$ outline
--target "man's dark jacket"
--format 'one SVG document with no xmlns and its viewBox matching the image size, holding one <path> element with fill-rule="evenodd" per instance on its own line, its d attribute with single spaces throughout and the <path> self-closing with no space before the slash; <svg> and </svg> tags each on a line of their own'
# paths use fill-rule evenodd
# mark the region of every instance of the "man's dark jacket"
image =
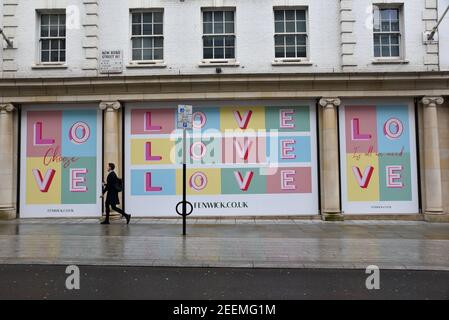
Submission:
<svg viewBox="0 0 449 320">
<path fill-rule="evenodd" d="M 113 171 L 112 171 L 108 174 L 106 184 L 103 188 L 103 195 L 106 191 L 107 192 L 106 201 L 106 203 L 113 205 L 121 204 L 120 203 L 117 188 L 118 182 L 119 184 L 118 178 L 115 172 Z"/>
</svg>

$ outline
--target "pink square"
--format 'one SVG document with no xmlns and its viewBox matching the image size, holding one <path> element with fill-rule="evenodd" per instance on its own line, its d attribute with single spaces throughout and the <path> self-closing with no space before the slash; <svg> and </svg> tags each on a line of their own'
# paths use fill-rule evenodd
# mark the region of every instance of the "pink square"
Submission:
<svg viewBox="0 0 449 320">
<path fill-rule="evenodd" d="M 43 157 L 49 150 L 53 156 L 55 152 L 60 155 L 61 151 L 62 111 L 27 111 L 27 157 Z"/>
<path fill-rule="evenodd" d="M 131 110 L 131 134 L 137 135 L 138 134 L 171 134 L 175 129 L 175 125 L 176 121 L 175 117 L 176 113 L 176 109 L 169 108 L 171 109 L 135 109 Z"/>
<path fill-rule="evenodd" d="M 312 193 L 312 172 L 311 167 L 284 167 L 282 168 L 278 168 L 275 174 L 267 176 L 267 193 L 271 194 L 288 193 Z"/>
</svg>

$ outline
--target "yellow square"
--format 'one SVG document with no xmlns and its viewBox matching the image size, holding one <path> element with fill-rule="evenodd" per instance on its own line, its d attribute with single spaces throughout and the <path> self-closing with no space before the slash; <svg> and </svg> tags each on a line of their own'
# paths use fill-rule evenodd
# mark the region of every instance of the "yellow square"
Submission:
<svg viewBox="0 0 449 320">
<path fill-rule="evenodd" d="M 26 162 L 26 204 L 61 204 L 62 174 L 61 163 L 51 162 L 48 166 L 44 165 L 42 157 L 29 157 Z M 40 177 L 44 180 L 49 170 L 55 170 L 54 175 L 49 186 L 48 190 L 41 191 L 39 185 Z M 37 177 L 33 174 L 33 170 L 36 170 Z M 39 171 L 41 173 L 39 178 Z"/>
<path fill-rule="evenodd" d="M 241 132 L 253 130 L 264 130 L 266 126 L 265 121 L 265 108 L 260 106 L 225 106 L 220 109 L 220 121 L 221 131 L 230 130 L 236 130 L 237 132 Z M 246 121 L 248 119 L 246 129 L 241 129 L 241 125 L 243 128 Z"/>
<path fill-rule="evenodd" d="M 175 158 L 175 142 L 170 140 L 169 138 L 151 138 L 147 139 L 131 139 L 131 165 L 147 165 L 170 164 L 174 164 Z M 154 159 L 147 159 L 146 155 L 147 151 L 147 143 L 150 143 L 151 148 L 149 154 Z"/>
<path fill-rule="evenodd" d="M 199 168 L 197 169 L 188 169 L 186 177 L 187 179 L 187 194 L 192 195 L 217 195 L 221 194 L 221 169 L 205 169 Z M 183 183 L 182 176 L 183 170 L 176 170 L 176 191 L 178 195 L 182 194 L 182 187 Z"/>
<path fill-rule="evenodd" d="M 347 154 L 346 157 L 347 183 L 348 201 L 358 202 L 369 201 L 379 201 L 380 197 L 379 192 L 379 165 L 377 157 L 360 154 Z M 366 179 L 363 182 L 363 178 L 368 176 L 370 171 L 372 167 L 372 171 L 370 179 Z M 366 184 L 365 188 L 362 187 Z"/>
</svg>

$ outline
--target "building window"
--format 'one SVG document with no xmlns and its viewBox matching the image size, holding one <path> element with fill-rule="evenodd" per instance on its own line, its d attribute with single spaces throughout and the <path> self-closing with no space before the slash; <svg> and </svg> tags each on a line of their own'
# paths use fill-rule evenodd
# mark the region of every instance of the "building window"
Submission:
<svg viewBox="0 0 449 320">
<path fill-rule="evenodd" d="M 151 12 L 148 11 L 144 12 L 132 12 L 132 61 L 148 61 L 163 60 L 163 11 L 153 11 Z"/>
<path fill-rule="evenodd" d="M 40 63 L 61 63 L 66 61 L 66 14 L 40 14 Z"/>
<path fill-rule="evenodd" d="M 374 6 L 374 24 L 373 28 L 374 32 L 374 56 L 377 58 L 399 58 L 401 54 L 400 45 L 401 41 L 400 18 L 400 12 L 399 8 L 379 8 L 378 6 Z"/>
<path fill-rule="evenodd" d="M 274 10 L 275 22 L 275 58 L 307 58 L 307 11 L 303 9 L 301 10 Z"/>
<path fill-rule="evenodd" d="M 203 11 L 203 59 L 235 59 L 235 13 L 231 10 L 224 11 Z"/>
</svg>

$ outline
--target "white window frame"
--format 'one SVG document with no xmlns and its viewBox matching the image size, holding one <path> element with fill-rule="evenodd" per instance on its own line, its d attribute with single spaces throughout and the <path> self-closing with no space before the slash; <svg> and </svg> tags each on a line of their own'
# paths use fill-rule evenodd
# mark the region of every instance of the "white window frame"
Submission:
<svg viewBox="0 0 449 320">
<path fill-rule="evenodd" d="M 201 27 L 202 33 L 201 44 L 201 48 L 202 64 L 213 65 L 224 65 L 228 64 L 233 65 L 237 65 L 236 60 L 237 52 L 236 19 L 237 12 L 235 7 L 225 7 L 211 8 L 205 7 L 201 9 Z M 234 58 L 225 58 L 221 59 L 211 58 L 213 59 L 204 58 L 204 37 L 214 37 L 216 36 L 221 36 L 225 37 L 230 36 L 234 37 Z M 204 33 L 204 12 L 223 12 L 224 16 L 224 28 L 223 33 Z M 234 28 L 233 26 L 234 32 L 232 33 L 226 33 L 225 26 L 226 24 L 225 13 L 230 11 L 234 13 L 234 22 L 233 20 Z M 225 56 L 225 50 L 226 46 L 224 44 L 223 48 Z M 214 52 L 214 45 L 212 49 Z M 214 24 L 212 19 L 212 25 Z"/>
<path fill-rule="evenodd" d="M 37 55 L 36 59 L 37 63 L 37 66 L 46 66 L 51 67 L 66 66 L 68 57 L 67 36 L 67 16 L 65 10 L 61 9 L 56 9 L 54 10 L 37 10 L 37 34 L 38 38 L 37 45 Z M 46 37 L 41 37 L 42 23 L 42 16 L 45 15 L 63 15 L 66 17 L 65 26 L 65 36 L 59 36 L 59 28 L 60 22 L 58 17 L 58 36 L 54 37 L 50 36 Z M 42 44 L 42 40 L 65 40 L 65 49 L 62 49 L 65 53 L 65 57 L 64 61 L 42 61 Z M 49 60 L 51 60 L 51 42 L 49 45 L 49 50 L 44 50 L 49 52 Z M 62 50 L 58 47 L 58 57 Z M 51 24 L 48 25 L 50 28 Z"/>
<path fill-rule="evenodd" d="M 165 58 L 165 39 L 164 35 L 165 31 L 165 25 L 164 8 L 147 8 L 145 9 L 131 9 L 129 15 L 129 21 L 130 57 L 130 66 L 141 65 L 163 65 Z M 162 34 L 154 35 L 156 34 L 148 35 L 133 35 L 133 14 L 155 13 L 156 12 L 162 14 Z M 133 38 L 162 38 L 162 47 L 156 47 L 162 49 L 162 59 L 142 60 L 134 60 L 133 53 L 134 48 L 133 45 Z M 153 56 L 155 47 L 150 48 L 153 50 Z M 143 28 L 143 20 L 141 24 Z M 154 24 L 154 21 L 151 23 Z"/>
<path fill-rule="evenodd" d="M 284 7 L 273 7 L 273 27 L 274 33 L 273 40 L 274 60 L 275 64 L 290 63 L 309 64 L 310 60 L 310 56 L 309 25 L 309 12 L 308 7 L 300 6 L 301 7 L 296 6 L 288 7 L 282 6 Z M 276 57 L 276 41 L 275 43 L 276 36 L 280 35 L 284 36 L 289 35 L 295 36 L 295 55 L 297 55 L 296 48 L 297 47 L 296 40 L 296 35 L 305 35 L 306 41 L 306 57 Z M 306 32 L 300 32 L 297 31 L 293 32 L 276 32 L 276 20 L 275 16 L 277 11 L 284 11 L 284 30 L 286 30 L 285 25 L 285 11 L 298 11 L 305 11 L 305 18 Z M 295 29 L 297 21 L 295 15 Z"/>
<path fill-rule="evenodd" d="M 392 63 L 400 61 L 407 62 L 403 59 L 405 59 L 405 46 L 404 23 L 404 5 L 400 3 L 389 4 L 383 3 L 373 3 L 373 18 L 372 41 L 372 54 L 374 62 L 392 62 Z M 399 56 L 375 56 L 375 51 L 374 39 L 375 35 L 380 35 L 380 39 L 382 35 L 399 35 Z M 387 32 L 381 31 L 375 31 L 376 10 L 380 11 L 386 9 L 394 9 L 398 10 L 399 27 L 399 31 L 391 31 Z M 379 11 L 380 25 L 381 29 L 382 18 L 381 20 L 381 14 Z M 380 44 L 380 52 L 382 55 L 382 47 Z M 390 53 L 391 51 L 391 42 L 390 44 Z"/>
</svg>

